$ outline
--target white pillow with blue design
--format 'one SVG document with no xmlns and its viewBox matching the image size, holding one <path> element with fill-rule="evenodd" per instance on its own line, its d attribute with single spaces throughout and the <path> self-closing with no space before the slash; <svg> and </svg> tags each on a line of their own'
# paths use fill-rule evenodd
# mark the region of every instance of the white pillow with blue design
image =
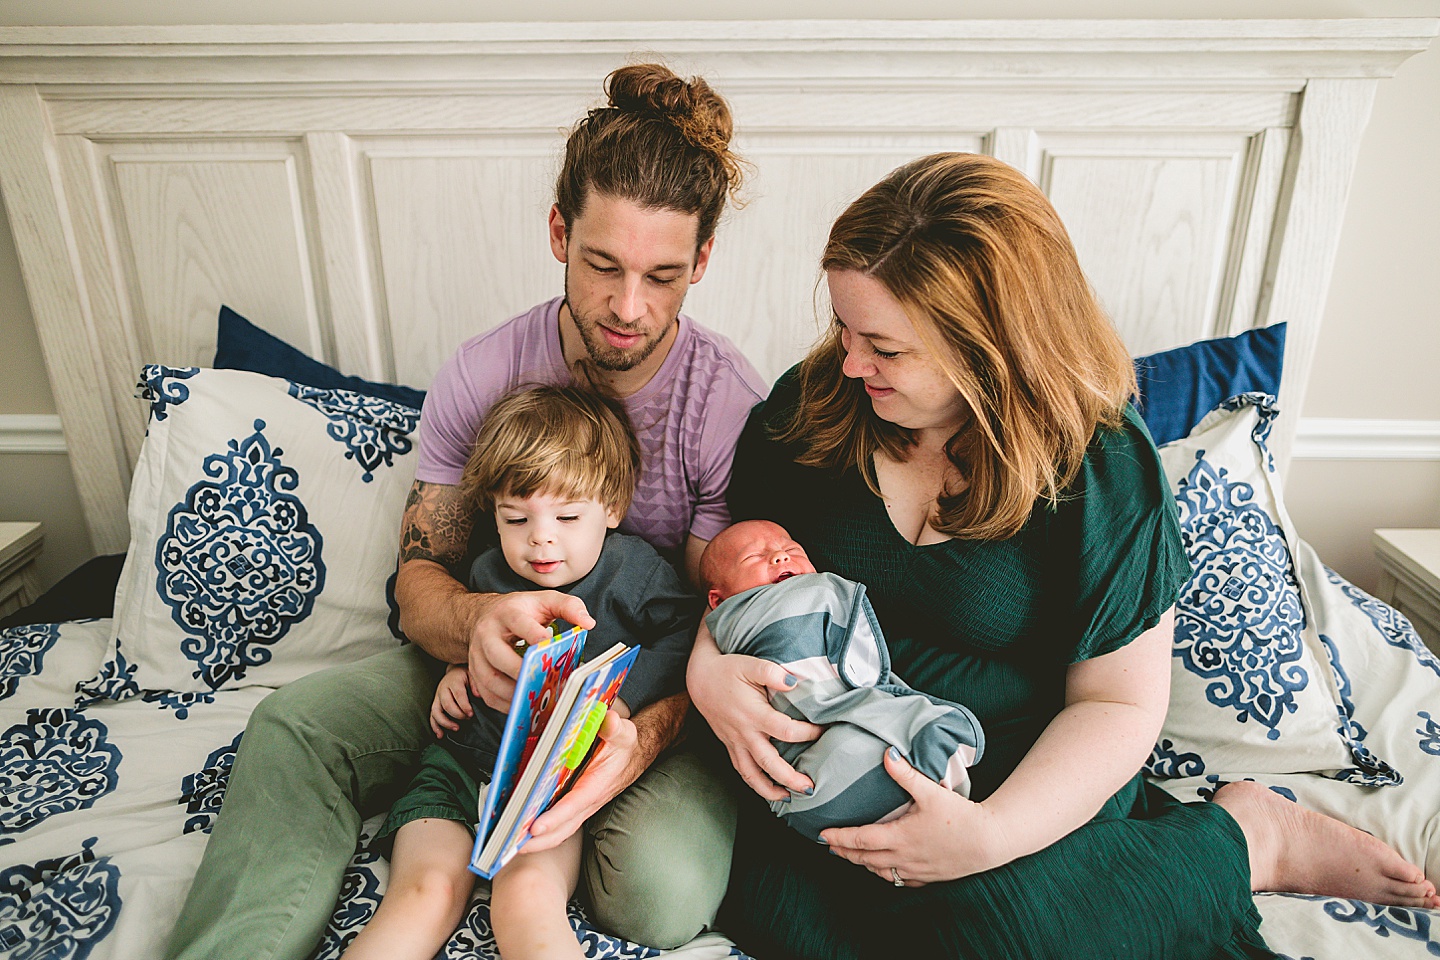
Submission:
<svg viewBox="0 0 1440 960">
<path fill-rule="evenodd" d="M 1394 766 L 1404 780 L 1381 791 L 1357 789 L 1347 783 L 1306 775 L 1258 775 L 1251 777 L 1281 795 L 1377 836 L 1432 877 L 1440 875 L 1440 702 L 1440 659 L 1428 649 L 1402 615 L 1327 569 L 1306 543 L 1295 552 L 1308 607 L 1339 684 L 1342 712 L 1349 735 Z M 1332 956 L 1433 958 L 1440 955 L 1440 911 L 1415 910 L 1342 898 L 1275 894 L 1255 898 L 1263 919 L 1261 930 L 1268 946 L 1284 956 L 1314 955 L 1318 936 Z M 1192 781 L 1166 781 L 1165 788 L 1183 799 L 1193 799 L 1213 786 Z"/>
<path fill-rule="evenodd" d="M 1433 813 L 1440 789 L 1440 657 L 1429 649 L 1408 620 L 1394 608 L 1366 593 L 1324 565 L 1309 545 L 1302 543 L 1297 556 L 1307 603 L 1339 689 L 1340 711 L 1348 736 L 1393 764 L 1400 774 L 1413 778 L 1423 767 L 1427 772 L 1430 804 L 1417 804 L 1414 812 L 1426 815 L 1424 835 L 1434 838 L 1435 850 L 1429 855 L 1433 864 L 1440 867 L 1440 817 Z"/>
<path fill-rule="evenodd" d="M 400 516 L 414 474 L 414 441 L 420 411 L 406 405 L 346 390 L 322 389 L 245 371 L 148 366 L 144 370 L 140 393 L 151 402 L 151 419 L 132 483 L 129 512 L 131 542 L 116 594 L 114 642 L 99 674 L 83 692 L 117 701 L 155 690 L 198 692 L 254 685 L 277 687 L 324 666 L 361 659 L 398 643 L 388 625 L 387 582 L 394 572 Z"/>
<path fill-rule="evenodd" d="M 1214 767 L 1203 775 L 1159 781 L 1166 790 L 1184 801 L 1209 797 L 1223 781 L 1255 779 L 1281 796 L 1375 835 L 1432 877 L 1440 875 L 1440 662 L 1401 615 L 1326 568 L 1309 545 L 1301 541 L 1293 552 L 1306 609 L 1338 683 L 1339 713 L 1346 738 L 1373 758 L 1384 757 L 1384 767 L 1376 770 L 1377 761 L 1352 765 L 1343 779 L 1306 773 L 1271 773 Z M 1263 920 L 1260 930 L 1268 946 L 1280 956 L 1318 956 L 1316 946 L 1323 943 L 1326 956 L 1432 959 L 1440 954 L 1440 912 L 1380 905 L 1352 899 L 1291 894 L 1265 894 L 1254 898 Z M 1365 785 L 1385 785 L 1384 790 L 1366 789 Z"/>
<path fill-rule="evenodd" d="M 1394 771 L 1366 749 L 1346 722 L 1337 687 L 1316 628 L 1309 622 L 1292 550 L 1299 542 L 1284 508 L 1266 441 L 1276 413 L 1272 397 L 1250 392 L 1224 401 L 1183 438 L 1161 447 L 1161 457 L 1176 496 L 1185 546 L 1193 569 L 1177 604 L 1170 711 L 1148 768 L 1154 777 L 1194 777 L 1206 774 L 1312 772 L 1352 782 L 1379 785 L 1396 781 Z"/>
</svg>

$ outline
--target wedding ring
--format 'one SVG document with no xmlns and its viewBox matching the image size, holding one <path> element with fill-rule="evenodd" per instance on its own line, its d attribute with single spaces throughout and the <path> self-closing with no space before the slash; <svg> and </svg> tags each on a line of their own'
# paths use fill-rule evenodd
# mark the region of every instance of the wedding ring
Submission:
<svg viewBox="0 0 1440 960">
<path fill-rule="evenodd" d="M 904 882 L 900 876 L 896 867 L 892 866 L 891 870 L 893 885 L 897 887 L 904 887 Z"/>
</svg>

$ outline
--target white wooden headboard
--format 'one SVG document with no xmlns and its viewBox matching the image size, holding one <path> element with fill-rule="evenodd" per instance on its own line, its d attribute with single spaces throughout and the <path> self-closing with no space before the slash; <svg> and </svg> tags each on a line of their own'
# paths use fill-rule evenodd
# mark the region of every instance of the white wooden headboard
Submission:
<svg viewBox="0 0 1440 960">
<path fill-rule="evenodd" d="M 849 199 L 903 160 L 938 150 L 986 151 L 1025 170 L 1057 203 L 1101 298 L 1135 354 L 1282 321 L 1290 322 L 1278 447 L 1285 461 L 1308 377 L 1353 165 L 1377 81 L 1431 41 L 1440 20 L 1312 21 L 866 21 L 70 28 L 0 27 L 0 181 L 90 530 L 98 552 L 125 549 L 127 484 L 143 432 L 145 406 L 131 398 L 140 363 L 208 364 L 221 302 L 345 372 L 422 386 L 459 341 L 561 290 L 561 269 L 550 256 L 543 231 L 563 132 L 600 96 L 600 78 L 622 62 L 660 57 L 683 74 L 703 73 L 733 104 L 740 148 L 756 165 L 748 205 L 723 223 L 709 275 L 690 293 L 686 312 L 730 334 L 770 378 L 794 361 L 815 334 L 816 259 L 830 221 Z"/>
</svg>

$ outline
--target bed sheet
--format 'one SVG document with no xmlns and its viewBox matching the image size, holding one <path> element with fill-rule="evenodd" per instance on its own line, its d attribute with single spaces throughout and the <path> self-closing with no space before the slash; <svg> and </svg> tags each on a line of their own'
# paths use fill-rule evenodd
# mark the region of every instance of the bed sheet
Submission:
<svg viewBox="0 0 1440 960">
<path fill-rule="evenodd" d="M 367 821 L 342 885 L 342 891 L 327 931 L 311 960 L 338 960 L 345 946 L 374 914 L 384 893 L 389 873 L 389 864 L 369 847 L 384 818 L 381 814 Z M 615 958 L 619 960 L 643 960 L 654 957 L 675 958 L 679 960 L 719 960 L 723 958 L 746 958 L 745 954 L 719 933 L 707 933 L 676 950 L 664 951 L 620 940 L 603 933 L 590 924 L 581 905 L 573 900 L 569 909 L 569 918 L 587 958 Z M 467 912 L 456 933 L 437 957 L 446 960 L 469 960 L 498 956 L 489 916 L 489 887 L 484 882 L 478 883 Z"/>
<path fill-rule="evenodd" d="M 94 675 L 112 628 L 108 619 L 0 631 L 0 931 L 0 958 L 37 956 L 129 960 L 159 957 L 204 848 L 247 717 L 269 690 L 256 687 L 205 694 L 148 693 L 122 702 L 87 702 L 74 688 Z M 1297 553 L 1308 602 L 1330 647 L 1346 706 L 1337 721 L 1354 724 L 1368 748 L 1404 775 L 1398 785 L 1369 787 L 1309 774 L 1260 776 L 1228 771 L 1160 783 L 1184 800 L 1205 799 L 1221 783 L 1250 776 L 1291 799 L 1375 833 L 1433 876 L 1440 875 L 1440 722 L 1440 661 L 1424 649 L 1402 618 L 1327 570 L 1304 544 Z M 1256 897 L 1268 943 L 1284 958 L 1440 957 L 1440 914 L 1337 899 L 1266 894 Z M 380 818 L 366 822 L 329 928 L 314 957 L 334 959 L 373 913 L 385 889 L 389 865 L 369 847 Z M 494 956 L 486 890 L 482 885 L 443 958 Z M 570 918 L 590 957 L 649 958 L 661 952 L 602 935 L 573 904 Z M 687 960 L 745 956 L 722 936 L 713 933 L 667 955 Z"/>
<path fill-rule="evenodd" d="M 235 747 L 251 710 L 270 691 L 256 688 L 204 695 L 147 694 L 124 702 L 89 702 L 75 691 L 77 684 L 93 675 L 111 633 L 109 620 L 6 630 L 6 651 L 17 650 L 16 631 L 27 631 L 28 661 L 43 661 L 43 671 L 5 670 L 11 693 L 0 702 L 0 957 L 141 958 L 158 956 L 203 852 L 207 832 L 220 805 Z"/>
<path fill-rule="evenodd" d="M 1383 839 L 1432 878 L 1440 877 L 1440 659 L 1430 652 L 1404 617 L 1325 567 L 1310 546 L 1300 541 L 1295 553 L 1307 615 L 1313 617 L 1339 692 L 1340 706 L 1336 721 L 1376 761 L 1398 773 L 1398 782 L 1351 782 L 1313 774 L 1269 774 L 1226 771 L 1155 782 L 1182 800 L 1208 799 L 1222 783 L 1249 778 L 1308 808 L 1336 818 Z M 1440 956 L 1440 911 L 1404 909 L 1339 898 L 1268 894 L 1255 897 L 1263 919 L 1261 933 L 1281 957 L 1346 960 L 1354 957 L 1429 958 Z"/>
<path fill-rule="evenodd" d="M 150 691 L 120 702 L 88 699 L 75 688 L 93 677 L 112 633 L 109 619 L 0 630 L 0 893 L 0 958 L 45 957 L 51 960 L 144 960 L 161 956 L 222 803 L 229 773 L 248 716 L 270 690 L 259 686 L 192 695 Z M 382 817 L 366 823 L 328 931 L 313 956 L 334 959 L 373 914 L 388 879 L 388 863 L 368 847 Z M 494 957 L 488 910 L 488 887 L 480 883 L 464 922 L 441 957 Z M 591 927 L 577 902 L 570 916 L 589 958 L 649 958 L 662 952 L 612 938 Z M 713 933 L 666 955 L 691 960 L 744 956 L 724 938 Z"/>
</svg>

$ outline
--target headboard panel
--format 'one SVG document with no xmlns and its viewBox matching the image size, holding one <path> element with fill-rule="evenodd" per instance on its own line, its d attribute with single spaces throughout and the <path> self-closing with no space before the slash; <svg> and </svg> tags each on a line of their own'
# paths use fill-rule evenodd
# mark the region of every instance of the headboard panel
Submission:
<svg viewBox="0 0 1440 960">
<path fill-rule="evenodd" d="M 562 268 L 550 257 L 543 227 L 564 130 L 598 99 L 600 78 L 624 61 L 660 56 L 682 73 L 703 73 L 732 102 L 739 149 L 755 163 L 748 204 L 723 222 L 709 276 L 690 293 L 686 311 L 732 336 L 770 378 L 794 361 L 816 333 L 816 260 L 830 221 L 850 198 L 902 161 L 936 150 L 986 151 L 1023 169 L 1055 200 L 1103 302 L 1136 354 L 1287 319 L 1291 324 L 1278 444 L 1284 460 L 1304 392 L 1355 157 L 1376 82 L 1436 35 L 1437 20 L 1303 21 L 764 22 L 0 29 L 0 181 L 96 549 L 124 549 L 127 480 L 143 433 L 145 408 L 131 399 L 139 363 L 206 364 L 214 352 L 214 318 L 221 302 L 347 372 L 423 386 L 457 342 L 561 290 Z"/>
</svg>

